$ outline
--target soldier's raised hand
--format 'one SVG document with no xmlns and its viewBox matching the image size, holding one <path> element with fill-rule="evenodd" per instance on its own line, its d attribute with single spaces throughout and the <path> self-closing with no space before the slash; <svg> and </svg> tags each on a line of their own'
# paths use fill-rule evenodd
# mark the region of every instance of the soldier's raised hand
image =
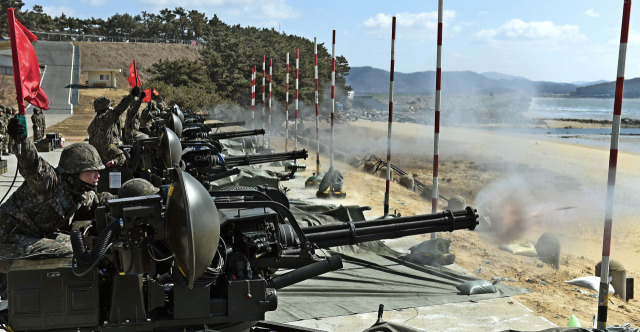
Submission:
<svg viewBox="0 0 640 332">
<path fill-rule="evenodd" d="M 139 86 L 135 86 L 131 91 L 131 95 L 136 96 L 134 97 L 138 97 L 140 94 L 141 90 Z"/>
<path fill-rule="evenodd" d="M 8 125 L 7 130 L 8 135 L 15 140 L 20 141 L 26 138 L 25 128 L 24 124 L 21 123 L 17 117 L 12 117 L 9 121 Z"/>
</svg>

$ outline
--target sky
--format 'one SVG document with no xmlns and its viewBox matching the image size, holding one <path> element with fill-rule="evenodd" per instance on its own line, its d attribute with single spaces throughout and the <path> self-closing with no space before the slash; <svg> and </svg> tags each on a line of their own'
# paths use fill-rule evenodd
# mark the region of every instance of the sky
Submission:
<svg viewBox="0 0 640 332">
<path fill-rule="evenodd" d="M 617 76 L 621 26 L 624 0 L 601 0 L 443 0 L 443 28 L 442 71 L 473 71 L 477 73 L 493 72 L 522 77 L 535 81 L 545 81 L 569 83 L 603 81 L 615 81 Z M 81 18 L 107 18 L 117 13 L 136 15 L 142 12 L 157 13 L 162 9 L 180 7 L 205 13 L 209 19 L 215 14 L 226 24 L 275 29 L 284 33 L 319 40 L 331 53 L 332 31 L 336 30 L 335 55 L 343 55 L 352 67 L 367 66 L 387 70 L 391 69 L 391 18 L 396 16 L 395 72 L 407 73 L 436 70 L 437 47 L 438 0 L 428 0 L 188 0 L 24 0 L 23 10 L 31 9 L 35 4 L 41 5 L 50 16 L 66 15 Z M 632 5 L 624 76 L 628 79 L 640 76 L 640 16 L 640 9 Z"/>
</svg>

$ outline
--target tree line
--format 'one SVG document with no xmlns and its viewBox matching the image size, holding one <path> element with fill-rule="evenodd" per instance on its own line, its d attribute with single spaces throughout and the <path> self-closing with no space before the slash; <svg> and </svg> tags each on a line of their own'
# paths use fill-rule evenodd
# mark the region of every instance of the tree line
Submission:
<svg viewBox="0 0 640 332">
<path fill-rule="evenodd" d="M 194 108 L 206 108 L 217 102 L 230 101 L 246 107 L 251 105 L 251 67 L 256 66 L 256 104 L 261 103 L 262 91 L 262 59 L 266 57 L 265 70 L 266 93 L 268 97 L 269 65 L 272 60 L 272 97 L 284 105 L 286 97 L 286 56 L 289 52 L 289 103 L 295 98 L 295 63 L 296 49 L 299 49 L 299 99 L 301 103 L 312 106 L 315 102 L 314 59 L 314 44 L 312 40 L 271 29 L 226 24 L 215 15 L 211 18 L 195 10 L 186 10 L 180 7 L 173 9 L 164 9 L 156 13 L 143 12 L 136 15 L 118 13 L 106 19 L 99 18 L 79 19 L 62 14 L 56 18 L 44 13 L 42 5 L 34 5 L 32 9 L 23 9 L 24 3 L 20 0 L 0 0 L 0 19 L 6 21 L 6 9 L 14 7 L 16 17 L 31 31 L 88 34 L 134 38 L 155 38 L 193 40 L 203 45 L 199 63 L 185 59 L 167 60 L 153 64 L 151 82 L 145 86 L 155 85 L 168 91 L 160 92 L 169 100 L 184 100 Z M 318 79 L 319 103 L 326 103 L 330 97 L 332 56 L 323 44 L 318 44 Z M 342 56 L 336 56 L 335 99 L 342 102 L 351 88 L 345 84 L 350 68 L 347 59 Z M 8 27 L 1 24 L 0 33 L 8 37 Z M 329 36 L 330 30 L 323 33 Z"/>
</svg>

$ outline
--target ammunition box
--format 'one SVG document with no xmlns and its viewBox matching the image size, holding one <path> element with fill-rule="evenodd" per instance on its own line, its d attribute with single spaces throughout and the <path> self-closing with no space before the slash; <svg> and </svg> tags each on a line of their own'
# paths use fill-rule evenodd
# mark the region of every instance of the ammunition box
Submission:
<svg viewBox="0 0 640 332">
<path fill-rule="evenodd" d="M 64 328 L 96 327 L 99 322 L 99 300 L 97 276 L 97 270 L 95 269 L 83 276 L 76 276 L 70 267 L 71 258 L 53 258 L 55 259 L 32 260 L 15 260 L 7 276 L 8 284 L 8 296 L 11 302 L 9 309 L 9 320 L 13 329 L 17 331 L 28 330 L 48 330 Z"/>
</svg>

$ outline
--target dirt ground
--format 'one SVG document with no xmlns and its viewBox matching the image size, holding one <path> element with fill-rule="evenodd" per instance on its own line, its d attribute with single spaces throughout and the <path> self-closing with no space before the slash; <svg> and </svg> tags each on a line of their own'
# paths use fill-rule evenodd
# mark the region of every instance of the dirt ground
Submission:
<svg viewBox="0 0 640 332">
<path fill-rule="evenodd" d="M 461 194 L 469 205 L 480 210 L 481 219 L 489 214 L 495 228 L 482 224 L 474 231 L 459 231 L 437 235 L 453 240 L 451 249 L 456 253 L 456 264 L 486 280 L 509 279 L 503 283 L 529 289 L 534 291 L 515 298 L 541 316 L 560 326 L 566 326 L 571 315 L 575 315 L 584 327 L 590 327 L 598 306 L 598 292 L 564 283 L 575 278 L 594 275 L 595 265 L 602 259 L 602 239 L 608 159 L 608 150 L 562 143 L 526 140 L 467 129 L 450 129 L 451 136 L 444 133 L 450 128 L 442 128 L 438 174 L 439 210 L 446 208 L 448 197 Z M 427 136 L 433 136 L 433 127 L 402 123 L 394 124 L 393 163 L 424 184 L 428 190 L 427 198 L 399 184 L 396 177 L 390 188 L 390 210 L 406 215 L 431 213 L 433 142 Z M 638 180 L 633 173 L 640 160 L 640 156 L 621 152 L 618 167 L 618 187 L 614 218 L 611 258 L 623 264 L 628 276 L 635 277 L 640 273 L 639 249 L 637 242 L 640 232 L 637 222 L 640 210 L 633 204 L 633 183 Z M 367 217 L 374 218 L 383 215 L 385 177 L 345 163 L 336 162 L 336 167 L 344 174 L 347 199 L 335 203 L 372 206 Z M 337 155 L 344 151 L 359 158 L 369 157 L 360 146 L 386 162 L 386 143 L 387 123 L 360 121 L 348 125 L 342 130 L 336 129 Z M 534 257 L 515 255 L 499 248 L 503 244 L 535 243 L 543 232 L 551 232 L 561 240 L 562 252 L 558 270 Z M 634 327 L 640 326 L 640 301 L 636 299 L 625 301 L 613 295 L 608 306 L 608 326 L 629 323 Z M 310 156 L 305 162 L 308 166 L 303 176 L 309 176 L 315 168 L 315 142 L 311 147 L 305 146 Z M 329 158 L 323 154 L 320 159 L 324 170 L 328 168 Z M 429 234 L 415 237 L 421 241 L 430 239 Z M 547 124 L 565 127 L 567 122 Z M 495 146 L 512 146 L 510 151 Z M 487 213 L 486 206 L 494 209 Z M 575 128 L 581 124 L 571 123 Z"/>
</svg>

